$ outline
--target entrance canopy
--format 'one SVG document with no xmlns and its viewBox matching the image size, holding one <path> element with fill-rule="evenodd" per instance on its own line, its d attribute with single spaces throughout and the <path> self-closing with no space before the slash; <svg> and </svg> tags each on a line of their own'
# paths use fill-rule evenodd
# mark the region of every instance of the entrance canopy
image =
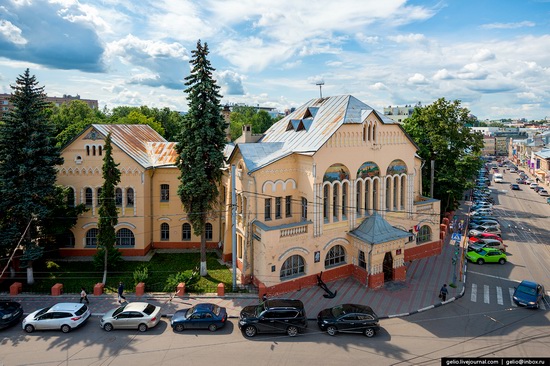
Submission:
<svg viewBox="0 0 550 366">
<path fill-rule="evenodd" d="M 377 244 L 384 243 L 404 238 L 410 237 L 411 233 L 391 226 L 384 218 L 375 212 L 361 223 L 357 228 L 349 232 L 350 235 L 368 244 Z"/>
</svg>

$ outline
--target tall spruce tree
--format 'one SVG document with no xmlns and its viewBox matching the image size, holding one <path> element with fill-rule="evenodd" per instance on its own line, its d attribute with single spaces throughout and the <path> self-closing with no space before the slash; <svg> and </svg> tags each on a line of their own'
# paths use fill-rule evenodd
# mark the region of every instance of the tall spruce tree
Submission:
<svg viewBox="0 0 550 366">
<path fill-rule="evenodd" d="M 118 165 L 114 160 L 112 156 L 111 133 L 106 136 L 104 149 L 103 168 L 103 177 L 104 181 L 101 192 L 100 197 L 98 232 L 98 250 L 96 254 L 96 263 L 103 263 L 104 273 L 102 282 L 105 286 L 107 278 L 108 264 L 112 265 L 120 259 L 120 253 L 115 246 L 116 239 L 115 228 L 118 222 L 118 216 L 115 198 L 115 189 L 120 180 L 121 173 L 118 168 Z"/>
<path fill-rule="evenodd" d="M 47 113 L 50 107 L 45 98 L 44 87 L 39 87 L 35 76 L 30 75 L 29 68 L 16 79 L 16 85 L 10 85 L 13 91 L 10 100 L 14 108 L 9 112 L 0 125 L 0 198 L 0 246 L 4 249 L 4 253 L 13 250 L 21 237 L 24 250 L 22 260 L 27 269 L 27 283 L 34 284 L 33 262 L 42 256 L 43 252 L 40 242 L 44 235 L 45 223 L 53 211 L 57 208 L 61 191 L 56 186 L 56 166 L 64 162 L 56 145 L 54 127 L 48 118 Z"/>
<path fill-rule="evenodd" d="M 218 197 L 218 188 L 222 175 L 222 168 L 224 164 L 223 150 L 225 145 L 225 131 L 227 126 L 221 114 L 219 87 L 211 74 L 215 71 L 207 57 L 209 53 L 207 42 L 202 45 L 199 39 L 190 61 L 192 67 L 190 75 L 185 78 L 187 88 L 184 92 L 188 94 L 189 106 L 188 113 L 183 120 L 181 132 L 178 137 L 176 150 L 179 155 L 178 166 L 181 172 L 178 194 L 193 228 L 194 234 L 201 237 L 201 252 L 200 275 L 207 276 L 205 227 L 209 212 L 213 209 Z"/>
</svg>

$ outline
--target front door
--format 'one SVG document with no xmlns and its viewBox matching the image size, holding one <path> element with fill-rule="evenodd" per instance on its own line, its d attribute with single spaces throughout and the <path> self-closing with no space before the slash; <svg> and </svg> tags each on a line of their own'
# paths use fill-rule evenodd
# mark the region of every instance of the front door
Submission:
<svg viewBox="0 0 550 366">
<path fill-rule="evenodd" d="M 392 281 L 393 279 L 393 258 L 391 252 L 386 252 L 383 263 L 384 281 L 385 282 Z"/>
</svg>

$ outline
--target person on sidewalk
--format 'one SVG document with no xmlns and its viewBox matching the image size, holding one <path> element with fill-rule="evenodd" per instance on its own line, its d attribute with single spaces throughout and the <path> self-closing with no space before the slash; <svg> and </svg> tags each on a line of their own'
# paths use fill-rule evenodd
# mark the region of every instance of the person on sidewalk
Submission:
<svg viewBox="0 0 550 366">
<path fill-rule="evenodd" d="M 443 301 L 446 301 L 446 299 L 448 292 L 447 286 L 445 283 L 440 290 L 439 298 Z"/>
<path fill-rule="evenodd" d="M 81 287 L 80 299 L 80 303 L 82 303 L 82 301 L 84 301 L 89 305 L 90 303 L 85 290 L 84 287 Z"/>
<path fill-rule="evenodd" d="M 124 289 L 124 284 L 121 282 L 119 282 L 118 291 L 118 302 L 121 303 L 122 303 L 122 299 L 126 300 L 125 296 L 123 295 Z"/>
</svg>

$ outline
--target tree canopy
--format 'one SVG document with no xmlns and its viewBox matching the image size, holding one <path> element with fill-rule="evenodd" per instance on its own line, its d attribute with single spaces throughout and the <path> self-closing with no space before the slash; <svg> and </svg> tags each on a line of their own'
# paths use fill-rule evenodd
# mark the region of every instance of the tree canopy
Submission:
<svg viewBox="0 0 550 366">
<path fill-rule="evenodd" d="M 207 57 L 209 53 L 207 42 L 202 45 L 199 39 L 196 49 L 192 51 L 192 56 L 190 63 L 192 67 L 190 75 L 185 78 L 189 103 L 189 110 L 183 121 L 182 128 L 177 140 L 176 150 L 179 155 L 178 166 L 181 172 L 178 193 L 196 235 L 201 237 L 201 262 L 200 273 L 203 277 L 207 274 L 206 261 L 206 242 L 204 232 L 207 218 L 218 198 L 218 187 L 221 180 L 224 163 L 225 130 L 227 126 L 221 114 L 219 88 L 212 76 L 214 70 Z"/>
<path fill-rule="evenodd" d="M 264 132 L 275 123 L 277 119 L 273 118 L 264 110 L 258 110 L 257 108 L 248 106 L 234 106 L 230 115 L 230 128 L 231 140 L 233 141 L 242 135 L 242 127 L 245 125 L 252 125 L 252 133 L 259 134 Z"/>
<path fill-rule="evenodd" d="M 423 194 L 428 195 L 431 183 L 430 178 L 431 160 L 435 161 L 434 197 L 440 199 L 442 203 L 442 211 L 451 210 L 456 208 L 465 190 L 471 187 L 473 183 L 468 179 L 474 176 L 481 165 L 480 155 L 483 145 L 483 139 L 481 134 L 473 132 L 467 125 L 472 123 L 473 117 L 467 108 L 461 107 L 461 102 L 457 100 L 451 102 L 442 97 L 429 106 L 417 106 L 411 117 L 404 121 L 403 127 L 419 147 L 419 154 L 426 164 L 422 172 Z"/>
</svg>

